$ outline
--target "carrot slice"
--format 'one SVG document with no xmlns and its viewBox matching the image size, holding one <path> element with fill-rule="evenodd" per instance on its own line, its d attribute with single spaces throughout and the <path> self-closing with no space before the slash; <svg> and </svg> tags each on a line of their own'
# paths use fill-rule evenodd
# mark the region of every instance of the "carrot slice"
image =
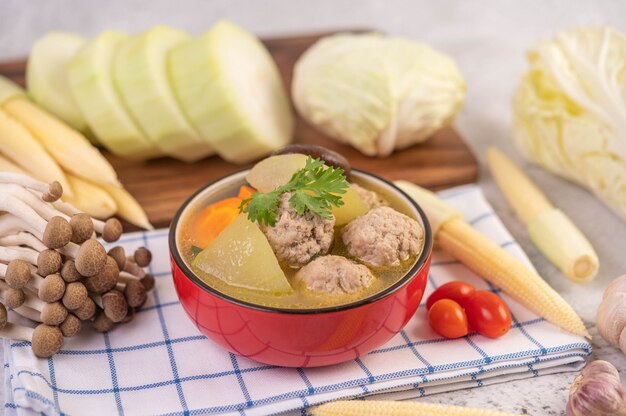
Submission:
<svg viewBox="0 0 626 416">
<path fill-rule="evenodd" d="M 189 226 L 189 235 L 192 241 L 192 244 L 203 249 L 207 247 L 226 227 L 236 219 L 239 214 L 239 206 L 242 200 L 239 198 L 234 197 L 222 200 L 208 206 L 196 214 Z"/>
<path fill-rule="evenodd" d="M 250 198 L 256 191 L 254 188 L 244 185 L 242 186 L 241 186 L 239 190 L 238 197 L 243 200 Z"/>
</svg>

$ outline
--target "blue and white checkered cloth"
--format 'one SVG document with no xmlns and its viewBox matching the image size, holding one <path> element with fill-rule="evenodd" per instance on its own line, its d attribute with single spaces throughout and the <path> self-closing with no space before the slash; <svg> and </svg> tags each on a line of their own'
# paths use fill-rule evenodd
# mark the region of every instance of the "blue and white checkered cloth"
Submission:
<svg viewBox="0 0 626 416">
<path fill-rule="evenodd" d="M 226 352 L 203 337 L 186 316 L 178 301 L 170 276 L 167 243 L 167 229 L 152 232 L 125 234 L 120 241 L 129 252 L 142 245 L 152 250 L 155 258 L 150 270 L 156 278 L 156 286 L 147 303 L 131 322 L 107 334 L 99 334 L 87 329 L 76 337 L 67 340 L 61 352 L 50 359 L 36 359 L 27 342 L 4 341 L 6 414 L 29 415 L 42 412 L 48 415 L 114 414 L 137 415 L 155 414 L 182 415 L 216 414 L 257 415 L 291 411 L 306 414 L 306 407 L 334 399 L 369 396 L 390 399 L 403 399 L 557 372 L 579 370 L 592 346 L 582 338 L 564 332 L 530 312 L 445 254 L 438 252 L 434 255 L 425 299 L 434 288 L 448 281 L 462 279 L 480 288 L 498 292 L 510 306 L 514 322 L 508 334 L 496 341 L 476 334 L 454 340 L 442 339 L 426 325 L 426 312 L 423 305 L 404 329 L 386 344 L 366 356 L 343 364 L 324 368 L 292 369 L 261 364 Z M 444 192 L 442 196 L 459 209 L 470 223 L 517 257 L 530 264 L 522 251 L 493 212 L 477 186 L 466 186 Z"/>
</svg>

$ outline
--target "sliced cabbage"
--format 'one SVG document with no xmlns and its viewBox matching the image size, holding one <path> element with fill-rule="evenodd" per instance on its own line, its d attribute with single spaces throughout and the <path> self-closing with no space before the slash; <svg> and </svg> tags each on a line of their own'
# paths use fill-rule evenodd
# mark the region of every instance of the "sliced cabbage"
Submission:
<svg viewBox="0 0 626 416">
<path fill-rule="evenodd" d="M 113 58 L 120 45 L 130 37 L 126 34 L 112 31 L 104 31 L 84 45 L 75 55 L 67 66 L 69 83 L 73 96 L 86 119 L 89 126 L 104 146 L 117 155 L 137 159 L 145 159 L 162 154 L 144 135 L 128 114 L 114 86 L 112 75 Z"/>
<path fill-rule="evenodd" d="M 266 49 L 258 39 L 231 23 L 221 20 L 206 33 L 173 49 L 169 54 L 168 63 L 172 84 L 181 107 L 193 125 L 222 158 L 235 163 L 247 163 L 286 145 L 292 138 L 294 123 L 287 96 L 276 65 Z"/>
<path fill-rule="evenodd" d="M 85 43 L 85 39 L 78 35 L 66 32 L 50 32 L 35 42 L 29 56 L 26 73 L 27 86 L 30 97 L 43 108 L 76 129 L 85 132 L 87 128 L 87 124 L 71 93 L 67 77 L 66 66 L 73 56 Z"/>
<path fill-rule="evenodd" d="M 117 90 L 130 114 L 153 144 L 167 155 L 189 162 L 196 161 L 213 153 L 213 149 L 199 135 L 192 127 L 179 107 L 170 85 L 166 64 L 166 57 L 169 50 L 189 40 L 189 36 L 185 33 L 159 24 L 139 35 L 131 37 L 122 43 L 115 56 L 113 68 L 113 75 Z"/>
<path fill-rule="evenodd" d="M 295 65 L 292 87 L 292 97 L 297 110 L 307 121 L 332 138 L 350 144 L 367 155 L 386 156 L 394 151 L 426 140 L 436 131 L 451 122 L 462 106 L 465 93 L 465 84 L 455 64 L 450 58 L 422 43 L 391 37 L 387 38 L 376 34 L 340 34 L 323 38 L 305 52 Z"/>
<path fill-rule="evenodd" d="M 529 54 L 530 70 L 525 73 L 513 99 L 513 128 L 515 141 L 526 157 L 548 170 L 586 187 L 617 213 L 626 222 L 626 36 L 611 27 L 587 27 L 564 32 L 551 39 L 541 41 Z"/>
</svg>

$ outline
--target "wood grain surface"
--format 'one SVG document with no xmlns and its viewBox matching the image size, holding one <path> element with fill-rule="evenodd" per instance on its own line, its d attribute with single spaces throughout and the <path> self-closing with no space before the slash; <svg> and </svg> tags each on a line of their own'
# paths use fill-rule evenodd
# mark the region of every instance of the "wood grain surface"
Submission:
<svg viewBox="0 0 626 416">
<path fill-rule="evenodd" d="M 345 155 L 354 167 L 370 171 L 390 180 L 405 179 L 435 190 L 473 182 L 477 180 L 478 170 L 477 161 L 454 128 L 446 128 L 438 132 L 426 142 L 395 153 L 386 158 L 367 157 L 350 147 L 331 140 L 297 117 L 294 141 L 298 143 L 314 143 L 331 148 Z M 120 180 L 144 208 L 155 227 L 166 227 L 180 204 L 193 192 L 207 182 L 245 167 L 228 163 L 215 156 L 193 164 L 188 164 L 167 158 L 162 158 L 144 162 L 125 160 L 103 151 L 118 173 Z M 318 35 L 268 39 L 264 41 L 277 63 L 286 86 L 291 86 L 293 64 L 304 51 L 324 34 Z M 0 63 L 0 73 L 23 85 L 26 60 Z M 132 226 L 125 224 L 125 230 L 133 230 Z"/>
</svg>

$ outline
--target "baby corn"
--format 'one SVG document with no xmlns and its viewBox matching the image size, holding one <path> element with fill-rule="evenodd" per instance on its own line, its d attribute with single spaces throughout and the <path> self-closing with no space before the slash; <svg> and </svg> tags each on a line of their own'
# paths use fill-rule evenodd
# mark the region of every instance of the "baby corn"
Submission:
<svg viewBox="0 0 626 416">
<path fill-rule="evenodd" d="M 510 416 L 514 414 L 491 410 L 470 408 L 439 404 L 435 404 L 420 402 L 398 401 L 366 401 L 357 400 L 353 401 L 338 401 L 326 403 L 311 409 L 312 416 L 420 416 Z"/>
<path fill-rule="evenodd" d="M 430 192 L 426 193 L 416 185 L 405 181 L 398 181 L 394 183 L 416 201 L 425 211 L 428 218 L 436 218 L 439 225 L 434 235 L 434 241 L 444 250 L 459 260 L 475 272 L 501 289 L 530 310 L 563 329 L 572 333 L 591 338 L 580 318 L 567 302 L 536 273 L 463 221 L 452 207 L 447 209 L 448 214 L 447 219 L 442 217 L 440 212 L 431 212 L 432 207 L 446 203 Z M 431 201 L 434 197 L 438 202 Z"/>
<path fill-rule="evenodd" d="M 590 243 L 581 232 L 563 212 L 553 207 L 538 187 L 508 158 L 503 153 L 491 147 L 487 153 L 490 169 L 500 189 L 518 216 L 527 227 L 528 234 L 533 242 L 545 256 L 549 260 L 556 266 L 570 279 L 577 282 L 583 282 L 591 279 L 596 275 L 599 265 L 598 257 Z"/>
</svg>

